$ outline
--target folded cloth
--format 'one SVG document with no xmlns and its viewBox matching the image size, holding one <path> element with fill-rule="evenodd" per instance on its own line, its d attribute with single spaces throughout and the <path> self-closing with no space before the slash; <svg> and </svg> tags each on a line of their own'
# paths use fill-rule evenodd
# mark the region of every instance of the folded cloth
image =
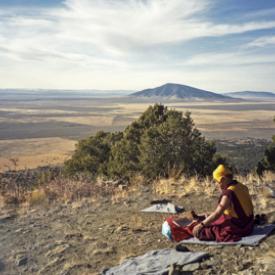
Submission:
<svg viewBox="0 0 275 275">
<path fill-rule="evenodd" d="M 120 265 L 103 271 L 102 274 L 107 275 L 122 275 L 129 274 L 133 275 L 138 274 L 149 275 L 160 275 L 168 272 L 169 266 L 173 264 L 183 266 L 191 263 L 198 262 L 208 255 L 207 253 L 203 252 L 179 252 L 173 249 L 163 249 L 161 250 L 155 250 L 148 252 L 144 255 L 129 259 L 125 261 Z"/>
<path fill-rule="evenodd" d="M 170 240 L 172 240 L 172 236 L 171 229 L 167 221 L 165 221 L 162 225 L 162 234 Z"/>
<path fill-rule="evenodd" d="M 214 245 L 241 245 L 252 246 L 256 246 L 274 230 L 275 230 L 275 224 L 267 224 L 269 225 L 258 226 L 254 226 L 253 232 L 248 236 L 244 237 L 241 238 L 241 240 L 234 242 L 226 242 L 206 241 L 200 241 L 200 240 L 196 238 L 192 238 L 181 241 L 180 243 L 185 244 L 193 244 Z"/>
<path fill-rule="evenodd" d="M 165 213 L 169 213 L 174 214 L 179 213 L 183 211 L 183 208 L 175 205 L 169 202 L 167 203 L 160 203 L 154 204 L 151 206 L 140 211 L 143 212 L 148 212 Z"/>
</svg>

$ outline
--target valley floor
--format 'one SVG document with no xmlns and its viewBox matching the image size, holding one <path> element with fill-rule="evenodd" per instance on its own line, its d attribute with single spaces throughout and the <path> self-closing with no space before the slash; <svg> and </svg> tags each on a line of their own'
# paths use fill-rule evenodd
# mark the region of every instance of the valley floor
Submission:
<svg viewBox="0 0 275 275">
<path fill-rule="evenodd" d="M 46 98 L 37 100 L 19 100 L 0 100 L 0 172 L 15 169 L 33 168 L 50 164 L 60 164 L 70 157 L 78 140 L 93 135 L 99 130 L 114 131 L 122 130 L 141 115 L 155 101 L 139 101 L 127 98 L 110 98 L 68 99 L 51 100 Z M 253 139 L 270 141 L 275 131 L 275 124 L 273 120 L 275 113 L 275 101 L 263 101 L 217 102 L 189 102 L 176 100 L 164 103 L 168 107 L 184 113 L 190 111 L 196 126 L 207 139 L 222 140 L 249 140 L 248 136 Z"/>
</svg>

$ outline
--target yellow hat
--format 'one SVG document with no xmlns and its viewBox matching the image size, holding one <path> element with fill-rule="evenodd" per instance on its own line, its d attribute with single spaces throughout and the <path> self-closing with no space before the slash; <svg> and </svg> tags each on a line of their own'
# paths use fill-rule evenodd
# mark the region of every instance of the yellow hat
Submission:
<svg viewBox="0 0 275 275">
<path fill-rule="evenodd" d="M 232 172 L 228 168 L 221 164 L 222 165 L 220 165 L 214 170 L 213 174 L 213 178 L 220 183 L 221 179 L 224 177 L 229 176 L 227 175 L 232 175 Z"/>
</svg>

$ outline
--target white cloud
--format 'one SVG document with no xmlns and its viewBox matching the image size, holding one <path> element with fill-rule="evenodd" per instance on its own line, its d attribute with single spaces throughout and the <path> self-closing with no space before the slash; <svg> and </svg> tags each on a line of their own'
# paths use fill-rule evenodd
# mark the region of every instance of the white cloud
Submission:
<svg viewBox="0 0 275 275">
<path fill-rule="evenodd" d="M 275 36 L 263 36 L 265 37 L 260 37 L 250 42 L 246 45 L 247 48 L 258 47 L 262 47 L 275 45 Z"/>
<path fill-rule="evenodd" d="M 2 21 L 3 26 L 0 30 L 4 37 L 3 43 L 13 52 L 30 51 L 36 60 L 36 53 L 40 56 L 41 49 L 56 56 L 57 52 L 64 57 L 70 57 L 66 53 L 74 53 L 93 60 L 95 56 L 105 56 L 113 59 L 124 57 L 157 45 L 166 45 L 202 37 L 217 36 L 240 33 L 253 30 L 275 28 L 275 21 L 267 22 L 252 22 L 238 25 L 214 24 L 205 20 L 198 20 L 200 13 L 206 13 L 210 5 L 210 1 L 204 0 L 192 0 L 188 1 L 176 0 L 165 1 L 161 0 L 144 1 L 138 0 L 119 0 L 115 1 L 109 0 L 65 0 L 66 8 L 59 8 L 55 10 L 42 10 L 41 14 L 33 16 L 28 15 L 14 16 Z M 28 60 L 31 55 L 27 55 Z"/>
<path fill-rule="evenodd" d="M 275 28 L 275 21 L 255 21 L 238 24 L 221 24 L 213 23 L 207 16 L 214 2 L 209 0 L 69 0 L 65 0 L 63 6 L 49 9 L 37 9 L 28 11 L 24 8 L 2 10 L 0 21 L 0 69 L 7 77 L 3 78 L 5 85 L 16 86 L 10 77 L 16 72 L 17 85 L 46 87 L 45 85 L 64 87 L 68 85 L 83 87 L 83 85 L 88 85 L 93 88 L 130 88 L 141 85 L 137 82 L 147 79 L 151 68 L 160 74 L 179 75 L 181 73 L 158 67 L 164 65 L 158 61 L 166 58 L 165 54 L 157 51 L 157 58 L 152 58 L 152 53 L 159 49 L 203 37 L 219 37 L 232 34 L 238 34 L 250 31 Z M 247 64 L 270 61 L 267 56 L 255 57 L 227 53 L 220 55 L 200 55 L 192 57 L 182 65 L 194 65 L 223 64 L 225 57 L 228 65 Z M 142 76 L 132 80 L 123 81 L 123 76 L 130 77 L 135 75 Z M 42 76 L 48 77 L 47 82 Z M 5 71 L 12 68 L 12 72 Z M 108 84 L 104 79 L 109 79 Z"/>
<path fill-rule="evenodd" d="M 211 53 L 196 55 L 192 57 L 185 62 L 182 63 L 182 65 L 203 66 L 234 66 L 247 65 L 262 64 L 275 63 L 275 55 L 264 54 L 260 54 L 256 55 L 252 53 L 247 53 L 243 51 L 239 51 L 239 52 L 232 53 L 234 52 L 222 53 Z"/>
</svg>

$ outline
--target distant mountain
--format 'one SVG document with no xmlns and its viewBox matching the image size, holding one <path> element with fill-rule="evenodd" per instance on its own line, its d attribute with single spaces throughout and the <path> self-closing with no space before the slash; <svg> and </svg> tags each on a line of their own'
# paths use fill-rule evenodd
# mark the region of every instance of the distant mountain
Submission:
<svg viewBox="0 0 275 275">
<path fill-rule="evenodd" d="M 199 89 L 185 85 L 169 83 L 166 84 L 156 88 L 148 89 L 133 93 L 129 96 L 135 97 L 154 98 L 178 99 L 199 100 L 232 100 L 232 98 L 231 97 L 219 94 L 204 90 Z"/>
<path fill-rule="evenodd" d="M 234 98 L 251 99 L 257 99 L 261 98 L 264 99 L 268 99 L 272 98 L 275 99 L 275 93 L 270 92 L 252 91 L 243 91 L 239 92 L 234 92 L 226 93 L 223 95 L 229 96 Z"/>
<path fill-rule="evenodd" d="M 69 99 L 92 98 L 100 98 L 119 97 L 123 97 L 128 95 L 134 91 L 122 90 L 94 90 L 96 89 L 91 90 L 81 89 L 77 90 L 61 89 L 0 89 L 0 99 L 17 99 L 21 98 L 36 99 L 51 99 L 56 98 L 61 99 L 65 98 L 66 99 L 71 98 Z"/>
</svg>

